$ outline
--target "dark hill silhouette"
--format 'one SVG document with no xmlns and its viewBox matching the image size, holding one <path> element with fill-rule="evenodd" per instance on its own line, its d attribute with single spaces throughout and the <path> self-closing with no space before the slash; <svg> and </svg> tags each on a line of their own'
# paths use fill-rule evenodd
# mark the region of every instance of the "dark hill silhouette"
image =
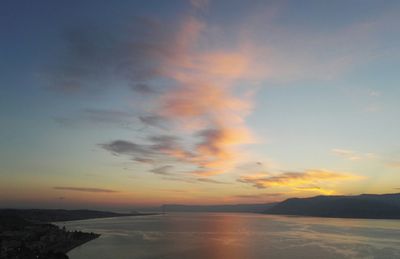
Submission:
<svg viewBox="0 0 400 259">
<path fill-rule="evenodd" d="M 351 218 L 389 219 L 400 219 L 400 193 L 396 194 L 384 194 L 380 195 L 370 194 L 365 194 L 354 196 L 319 196 L 308 198 L 291 198 L 279 203 L 264 212 L 268 214 L 295 215 L 307 216 L 328 217 Z"/>
</svg>

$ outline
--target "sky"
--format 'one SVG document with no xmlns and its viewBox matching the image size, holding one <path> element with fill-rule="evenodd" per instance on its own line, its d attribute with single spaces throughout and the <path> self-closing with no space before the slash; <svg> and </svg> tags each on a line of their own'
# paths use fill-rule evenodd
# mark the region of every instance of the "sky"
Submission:
<svg viewBox="0 0 400 259">
<path fill-rule="evenodd" d="M 400 84 L 400 15 L 400 1 L 341 1 L 267 1 L 179 0 L 167 1 L 18 1 L 5 0 L 0 6 L 0 207 L 81 208 L 128 208 L 154 206 L 168 203 L 206 204 L 269 203 L 292 197 L 308 197 L 318 195 L 354 195 L 364 193 L 400 193 Z"/>
</svg>

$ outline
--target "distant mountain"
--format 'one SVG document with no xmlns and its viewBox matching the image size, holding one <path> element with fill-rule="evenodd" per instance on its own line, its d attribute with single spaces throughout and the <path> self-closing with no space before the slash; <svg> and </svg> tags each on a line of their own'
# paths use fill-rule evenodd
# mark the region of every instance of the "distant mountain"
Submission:
<svg viewBox="0 0 400 259">
<path fill-rule="evenodd" d="M 263 212 L 269 214 L 292 215 L 327 217 L 352 218 L 390 219 L 400 219 L 400 193 L 395 194 L 384 194 L 380 195 L 370 194 L 365 194 L 354 196 L 319 196 L 308 198 L 291 198 L 279 203 Z"/>
<path fill-rule="evenodd" d="M 0 209 L 0 217 L 12 217 L 24 219 L 33 222 L 51 222 L 64 221 L 79 220 L 95 218 L 116 217 L 127 216 L 140 215 L 144 215 L 146 214 L 135 213 L 125 214 L 110 212 L 103 211 L 85 210 L 70 210 L 54 209 L 56 210 L 48 209 Z"/>
<path fill-rule="evenodd" d="M 267 203 L 265 204 L 245 204 L 223 205 L 189 205 L 169 204 L 163 205 L 162 208 L 164 212 L 250 212 L 259 213 L 263 212 L 271 207 L 277 203 Z"/>
</svg>

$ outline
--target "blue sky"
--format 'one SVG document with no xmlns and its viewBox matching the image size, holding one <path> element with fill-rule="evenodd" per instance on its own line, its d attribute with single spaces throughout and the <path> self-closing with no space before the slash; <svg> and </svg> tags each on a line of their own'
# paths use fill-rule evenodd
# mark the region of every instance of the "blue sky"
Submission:
<svg viewBox="0 0 400 259">
<path fill-rule="evenodd" d="M 227 1 L 120 1 L 113 3 L 106 1 L 3 1 L 0 10 L 0 72 L 0 114 L 1 118 L 0 137 L 0 205 L 5 206 L 62 206 L 66 207 L 155 205 L 168 202 L 207 203 L 242 203 L 281 200 L 288 197 L 328 194 L 386 193 L 399 191 L 400 148 L 398 140 L 400 110 L 399 65 L 399 3 L 394 1 Z"/>
</svg>

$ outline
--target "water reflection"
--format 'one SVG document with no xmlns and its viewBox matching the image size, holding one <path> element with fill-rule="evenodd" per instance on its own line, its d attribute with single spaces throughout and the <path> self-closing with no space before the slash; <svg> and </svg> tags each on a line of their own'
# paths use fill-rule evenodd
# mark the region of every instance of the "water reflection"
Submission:
<svg viewBox="0 0 400 259">
<path fill-rule="evenodd" d="M 66 223 L 67 228 L 101 233 L 102 237 L 68 253 L 71 259 L 91 258 L 102 259 L 108 258 L 167 259 L 250 259 L 273 258 L 380 258 L 400 258 L 400 221 L 390 220 L 323 219 L 319 218 L 272 216 L 254 214 L 182 213 L 163 216 L 113 218 L 111 219 L 100 219 Z"/>
<path fill-rule="evenodd" d="M 206 240 L 202 254 L 207 256 L 207 258 L 224 259 L 228 258 L 235 259 L 249 258 L 249 247 L 245 245 L 248 241 L 249 236 L 243 234 L 246 227 L 246 220 L 242 217 L 233 217 L 226 214 L 220 214 L 222 215 L 214 216 L 214 220 L 208 220 L 205 227 L 208 229 L 215 230 L 204 240 Z"/>
</svg>

